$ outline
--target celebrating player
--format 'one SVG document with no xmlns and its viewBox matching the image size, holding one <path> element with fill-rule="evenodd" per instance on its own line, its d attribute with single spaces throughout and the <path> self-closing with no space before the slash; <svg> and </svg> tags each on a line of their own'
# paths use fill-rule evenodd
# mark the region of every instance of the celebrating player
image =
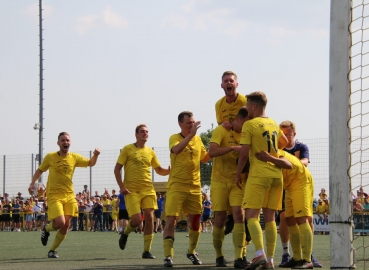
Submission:
<svg viewBox="0 0 369 270">
<path fill-rule="evenodd" d="M 225 71 L 222 76 L 222 80 L 221 87 L 224 90 L 225 96 L 218 100 L 215 105 L 216 116 L 218 125 L 224 124 L 225 128 L 231 128 L 231 124 L 236 117 L 238 112 L 241 107 L 246 105 L 246 97 L 239 93 L 237 93 L 237 89 L 238 85 L 237 76 L 234 72 L 230 71 Z"/>
<path fill-rule="evenodd" d="M 195 250 L 197 246 L 200 235 L 200 219 L 202 208 L 202 198 L 200 178 L 200 161 L 206 162 L 210 159 L 202 142 L 200 137 L 196 133 L 200 127 L 201 121 L 195 122 L 192 112 L 185 111 L 178 114 L 178 123 L 182 132 L 170 136 L 169 143 L 171 166 L 171 170 L 167 186 L 167 190 L 165 204 L 165 212 L 167 218 L 163 236 L 164 240 L 164 253 L 165 257 L 164 262 L 164 267 L 172 267 L 173 263 L 172 259 L 174 255 L 173 243 L 174 241 L 174 232 L 177 220 L 183 206 L 184 212 L 188 213 L 189 231 L 189 244 L 187 256 L 195 266 L 202 264 Z"/>
<path fill-rule="evenodd" d="M 289 233 L 291 237 L 291 245 L 293 252 L 293 257 L 286 263 L 281 266 L 282 268 L 303 269 L 314 269 L 311 258 L 312 254 L 312 231 L 309 222 L 313 215 L 313 206 L 312 208 L 314 189 L 314 181 L 309 171 L 298 158 L 282 150 L 279 150 L 278 155 L 288 160 L 293 165 L 291 170 L 282 169 L 285 194 L 285 216 Z M 284 160 L 272 156 L 268 153 L 264 151 L 256 154 L 256 157 L 260 160 L 266 162 L 270 162 L 283 169 Z"/>
<path fill-rule="evenodd" d="M 32 181 L 28 189 L 29 193 L 32 195 L 35 191 L 34 187 L 36 182 L 45 171 L 49 170 L 48 180 L 46 190 L 48 201 L 48 219 L 52 221 L 42 229 L 41 242 L 46 247 L 50 233 L 50 232 L 58 230 L 54 241 L 48 254 L 48 258 L 58 258 L 56 251 L 57 248 L 66 237 L 70 223 L 71 217 L 77 217 L 78 213 L 77 203 L 75 197 L 72 179 L 75 167 L 91 167 L 95 165 L 100 151 L 97 147 L 94 151 L 91 159 L 85 158 L 78 154 L 69 152 L 69 149 L 71 144 L 70 135 L 66 132 L 61 132 L 58 136 L 58 141 L 59 151 L 47 154 L 39 167 L 33 176 Z"/>
<path fill-rule="evenodd" d="M 148 259 L 154 259 L 155 257 L 150 251 L 154 235 L 153 232 L 153 215 L 154 209 L 157 209 L 156 195 L 151 178 L 151 166 L 160 175 L 164 176 L 169 174 L 170 168 L 166 169 L 162 168 L 153 149 L 145 145 L 148 139 L 149 135 L 146 125 L 142 124 L 137 126 L 135 132 L 136 142 L 125 146 L 120 153 L 114 171 L 116 180 L 120 188 L 120 192 L 124 194 L 126 204 L 126 208 L 130 217 L 128 224 L 121 234 L 119 241 L 119 245 L 122 250 L 125 249 L 128 237 L 130 233 L 135 231 L 142 221 L 141 210 L 143 210 L 145 222 L 144 235 L 144 251 L 141 258 Z M 124 184 L 120 172 L 124 165 Z"/>
<path fill-rule="evenodd" d="M 282 131 L 288 140 L 288 144 L 286 146 L 283 150 L 295 156 L 300 160 L 303 165 L 307 167 L 309 162 L 309 150 L 307 145 L 295 139 L 296 133 L 296 126 L 292 121 L 286 120 L 279 124 Z M 280 220 L 279 228 L 279 232 L 282 244 L 283 250 L 282 260 L 279 266 L 281 267 L 290 260 L 289 247 L 289 232 L 286 220 L 285 211 L 285 203 L 284 199 L 285 195 L 285 191 L 284 190 L 282 204 L 282 209 L 279 214 Z M 322 268 L 322 264 L 312 255 L 311 259 L 314 267 L 318 268 Z M 312 217 L 308 217 L 312 232 L 314 232 L 314 227 Z"/>
<path fill-rule="evenodd" d="M 213 235 L 213 243 L 216 253 L 216 267 L 226 267 L 227 265 L 223 255 L 222 248 L 224 237 L 224 228 L 226 221 L 228 208 L 231 207 L 234 221 L 233 240 L 235 251 L 235 255 L 234 268 L 243 268 L 247 266 L 247 262 L 246 257 L 243 258 L 242 250 L 245 243 L 244 213 L 242 206 L 244 192 L 245 176 L 242 180 L 242 190 L 237 187 L 234 182 L 237 168 L 237 160 L 241 146 L 239 145 L 243 123 L 249 119 L 246 108 L 242 107 L 238 112 L 235 119 L 231 124 L 232 128 L 228 130 L 221 125 L 214 129 L 212 135 L 210 142 L 209 154 L 213 159 L 213 163 L 211 181 L 211 193 L 215 215 Z"/>
<path fill-rule="evenodd" d="M 245 188 L 243 208 L 245 208 L 245 214 L 249 229 L 256 251 L 256 255 L 251 264 L 244 269 L 254 269 L 260 265 L 265 265 L 266 268 L 274 269 L 274 264 L 273 259 L 275 251 L 277 236 L 277 232 L 275 220 L 275 211 L 280 209 L 281 205 L 283 184 L 281 169 L 269 163 L 262 162 L 255 158 L 255 154 L 261 151 L 266 151 L 277 158 L 278 147 L 283 148 L 288 142 L 286 138 L 275 121 L 266 116 L 265 110 L 267 103 L 267 99 L 264 93 L 260 92 L 254 92 L 246 96 L 248 101 L 246 107 L 251 120 L 245 122 L 242 129 L 241 139 L 240 143 L 242 146 L 239 158 L 236 177 L 236 185 L 241 188 L 242 179 L 241 175 L 248 158 L 250 162 L 250 169 Z M 266 245 L 267 249 L 265 254 L 264 250 L 262 230 L 258 219 L 261 207 L 263 211 L 265 224 Z"/>
</svg>

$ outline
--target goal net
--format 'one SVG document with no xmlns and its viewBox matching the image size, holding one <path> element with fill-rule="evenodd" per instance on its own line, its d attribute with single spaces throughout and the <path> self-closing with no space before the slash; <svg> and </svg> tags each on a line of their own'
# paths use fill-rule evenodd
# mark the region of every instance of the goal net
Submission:
<svg viewBox="0 0 369 270">
<path fill-rule="evenodd" d="M 369 269 L 369 237 L 364 236 L 369 233 L 369 213 L 360 207 L 365 206 L 364 193 L 369 193 L 369 0 L 331 0 L 330 41 L 329 104 L 329 136 L 330 146 L 329 171 L 331 211 L 330 215 L 331 251 L 331 269 Z"/>
</svg>

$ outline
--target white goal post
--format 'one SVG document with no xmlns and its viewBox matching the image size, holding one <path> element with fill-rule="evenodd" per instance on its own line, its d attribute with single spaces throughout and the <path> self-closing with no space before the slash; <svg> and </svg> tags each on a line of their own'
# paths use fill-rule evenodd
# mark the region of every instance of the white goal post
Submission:
<svg viewBox="0 0 369 270">
<path fill-rule="evenodd" d="M 349 173 L 350 167 L 350 129 L 349 125 L 350 115 L 350 83 L 349 79 L 350 67 L 350 46 L 351 41 L 349 28 L 351 21 L 351 0 L 331 0 L 330 23 L 330 40 L 329 63 L 329 185 L 331 210 L 330 211 L 330 253 L 331 269 L 350 269 L 355 268 L 353 242 L 353 225 L 351 222 L 352 211 L 350 202 L 351 198 L 350 194 L 351 190 Z"/>
</svg>

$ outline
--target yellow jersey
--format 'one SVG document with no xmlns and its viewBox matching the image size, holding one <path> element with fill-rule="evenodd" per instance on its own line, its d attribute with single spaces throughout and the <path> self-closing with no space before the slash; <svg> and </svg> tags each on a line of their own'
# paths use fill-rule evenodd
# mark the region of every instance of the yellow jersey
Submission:
<svg viewBox="0 0 369 270">
<path fill-rule="evenodd" d="M 238 93 L 235 101 L 231 103 L 227 103 L 226 98 L 226 96 L 223 97 L 216 102 L 215 107 L 217 122 L 219 124 L 224 122 L 227 121 L 231 123 L 233 122 L 237 115 L 239 110 L 241 107 L 246 105 L 247 100 L 245 96 L 239 93 Z"/>
<path fill-rule="evenodd" d="M 131 191 L 138 191 L 144 189 L 154 189 L 152 182 L 151 175 L 151 167 L 156 168 L 160 166 L 160 164 L 157 158 L 155 153 L 152 148 L 145 146 L 142 148 L 137 147 L 135 144 L 129 144 L 124 147 L 121 152 L 118 158 L 117 163 L 124 166 L 124 184 L 127 189 Z"/>
<path fill-rule="evenodd" d="M 74 173 L 75 167 L 87 167 L 89 164 L 89 159 L 85 158 L 78 154 L 70 152 L 65 157 L 58 154 L 58 152 L 53 152 L 48 154 L 47 154 L 39 167 L 40 170 L 44 172 L 49 170 L 49 172 L 46 190 L 48 196 L 65 192 L 70 192 L 74 193 L 74 189 L 72 179 Z"/>
<path fill-rule="evenodd" d="M 237 165 L 237 160 L 239 156 L 239 152 L 232 151 L 224 155 L 218 156 L 213 158 L 212 169 L 211 181 L 221 182 L 234 183 L 236 177 Z M 217 144 L 220 148 L 224 148 L 234 146 L 239 146 L 240 144 L 241 133 L 236 133 L 233 129 L 229 130 L 226 129 L 222 126 L 218 126 L 213 130 L 212 135 L 210 142 Z"/>
<path fill-rule="evenodd" d="M 250 166 L 249 177 L 264 178 L 281 178 L 282 174 L 281 169 L 271 163 L 258 160 L 255 156 L 256 153 L 263 151 L 267 151 L 271 156 L 278 157 L 277 153 L 278 151 L 278 138 L 284 135 L 278 125 L 275 121 L 270 118 L 266 117 L 256 117 L 244 123 L 242 129 L 240 144 L 243 145 L 250 145 L 249 156 Z"/>
<path fill-rule="evenodd" d="M 279 156 L 283 156 L 285 158 L 293 165 L 291 169 L 282 169 L 283 181 L 283 185 L 285 190 L 289 190 L 292 186 L 293 184 L 297 182 L 301 183 L 305 183 L 309 182 L 309 179 L 313 179 L 312 178 L 311 174 L 307 167 L 304 166 L 298 158 L 294 156 L 283 150 L 279 150 L 278 153 Z"/>
<path fill-rule="evenodd" d="M 111 201 L 112 211 L 113 213 L 117 213 L 119 210 L 119 205 L 117 208 L 117 203 L 118 199 L 116 198 L 112 200 Z"/>
<path fill-rule="evenodd" d="M 103 200 L 102 198 L 101 202 L 103 206 L 103 210 L 104 214 L 106 212 L 111 212 L 110 208 L 111 204 L 111 201 L 109 199 Z"/>
<path fill-rule="evenodd" d="M 169 140 L 169 144 L 171 165 L 171 169 L 167 186 L 167 189 L 182 191 L 197 191 L 201 188 L 200 177 L 200 161 L 204 159 L 207 153 L 205 148 L 200 137 L 196 135 L 192 138 L 186 146 L 181 153 L 177 154 L 172 153 L 171 149 L 176 145 L 182 141 L 185 138 L 179 133 L 171 136 Z"/>
</svg>

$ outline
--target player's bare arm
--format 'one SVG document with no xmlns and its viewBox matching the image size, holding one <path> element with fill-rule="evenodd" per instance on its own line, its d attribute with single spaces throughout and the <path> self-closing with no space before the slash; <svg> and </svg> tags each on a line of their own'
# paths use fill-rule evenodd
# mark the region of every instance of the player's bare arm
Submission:
<svg viewBox="0 0 369 270">
<path fill-rule="evenodd" d="M 123 167 L 124 166 L 116 162 L 116 165 L 114 169 L 114 173 L 116 180 L 117 183 L 120 189 L 120 192 L 124 195 L 130 194 L 131 192 L 127 189 L 125 187 L 122 180 L 121 174 L 120 172 Z"/>
<path fill-rule="evenodd" d="M 89 161 L 89 165 L 88 166 L 92 167 L 96 164 L 97 160 L 98 157 L 100 153 L 100 149 L 99 148 L 95 148 L 94 153 L 93 151 L 93 155 Z"/>
<path fill-rule="evenodd" d="M 242 189 L 241 185 L 242 183 L 242 177 L 241 179 L 242 172 L 245 166 L 248 159 L 249 153 L 250 145 L 243 145 L 242 144 L 241 149 L 238 162 L 236 175 L 236 179 L 235 183 L 238 188 Z"/>
<path fill-rule="evenodd" d="M 241 146 L 237 146 L 223 147 L 224 148 L 219 147 L 219 145 L 215 143 L 210 143 L 209 148 L 209 155 L 211 158 L 221 156 L 233 151 L 238 152 L 240 152 L 241 148 Z"/>
<path fill-rule="evenodd" d="M 29 186 L 28 190 L 30 195 L 33 195 L 36 190 L 35 185 L 35 184 L 39 178 L 40 178 L 43 173 L 44 172 L 39 169 L 37 169 L 33 176 L 31 183 Z"/>
<path fill-rule="evenodd" d="M 154 169 L 156 173 L 162 176 L 165 176 L 169 174 L 170 172 L 170 166 L 168 166 L 168 169 L 163 168 L 160 166 L 156 168 L 154 168 Z"/>
<path fill-rule="evenodd" d="M 197 131 L 201 126 L 201 121 L 198 121 L 194 123 L 189 134 L 180 142 L 176 145 L 172 147 L 171 151 L 173 152 L 171 153 L 177 154 L 181 153 L 185 148 L 193 137 L 196 135 Z M 183 133 L 182 135 L 184 135 Z"/>
<path fill-rule="evenodd" d="M 292 165 L 288 160 L 283 157 L 275 158 L 277 157 L 271 156 L 268 152 L 264 151 L 262 151 L 260 152 L 255 154 L 256 158 L 259 160 L 266 162 L 270 162 L 276 165 L 277 167 L 285 169 L 292 169 Z"/>
<path fill-rule="evenodd" d="M 307 158 L 303 158 L 299 160 L 301 161 L 301 162 L 306 168 L 308 166 L 309 160 Z"/>
</svg>

